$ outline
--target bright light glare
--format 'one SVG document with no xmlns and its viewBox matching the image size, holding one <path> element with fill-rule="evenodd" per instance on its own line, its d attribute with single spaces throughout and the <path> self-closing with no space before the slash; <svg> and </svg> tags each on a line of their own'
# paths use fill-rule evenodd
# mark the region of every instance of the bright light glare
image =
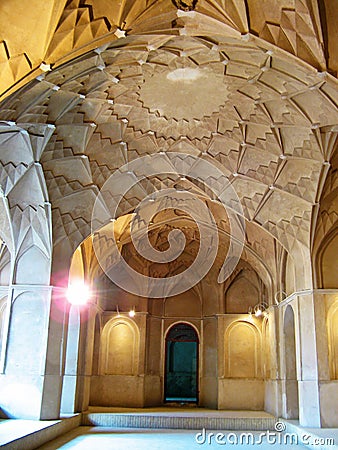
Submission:
<svg viewBox="0 0 338 450">
<path fill-rule="evenodd" d="M 131 317 L 135 317 L 135 313 L 136 314 L 134 309 L 131 309 L 129 312 L 129 316 Z"/>
<path fill-rule="evenodd" d="M 259 309 L 255 312 L 255 316 L 258 317 L 259 317 L 263 314 L 262 313 L 261 309 Z"/>
<path fill-rule="evenodd" d="M 85 305 L 88 301 L 89 300 L 91 295 L 89 287 L 81 280 L 77 280 L 70 283 L 67 290 L 67 294 L 66 294 L 68 302 L 73 305 Z"/>
</svg>

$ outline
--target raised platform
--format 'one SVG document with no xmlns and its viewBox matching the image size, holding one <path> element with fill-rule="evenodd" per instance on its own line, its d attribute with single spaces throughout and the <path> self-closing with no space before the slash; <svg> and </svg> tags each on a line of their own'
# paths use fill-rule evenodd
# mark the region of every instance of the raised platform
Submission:
<svg viewBox="0 0 338 450">
<path fill-rule="evenodd" d="M 264 412 L 244 411 L 221 411 L 190 407 L 176 408 L 147 408 L 143 409 L 109 408 L 97 407 L 83 413 L 81 423 L 81 414 L 59 420 L 51 421 L 18 420 L 12 419 L 0 421 L 0 447 L 9 450 L 32 450 L 38 448 L 42 450 L 55 450 L 59 448 L 79 449 L 97 448 L 101 450 L 115 448 L 120 450 L 158 448 L 164 450 L 197 449 L 202 447 L 196 440 L 196 432 L 205 428 L 207 432 L 216 430 L 221 433 L 241 436 L 243 432 L 251 432 L 258 441 L 261 431 L 265 432 L 269 429 L 273 431 L 276 420 L 273 416 Z M 299 421 L 282 420 L 285 426 L 284 433 L 276 433 L 282 437 L 288 434 L 298 438 L 297 444 L 291 445 L 303 448 L 319 448 L 323 450 L 338 450 L 338 429 L 314 429 L 299 427 Z M 252 445 L 253 448 L 267 448 L 271 446 L 265 437 L 260 445 Z M 273 447 L 282 450 L 292 446 L 283 442 Z M 220 447 L 213 439 L 208 448 L 215 449 Z M 113 420 L 114 416 L 116 420 L 115 425 L 109 425 Z M 89 426 L 78 426 L 85 423 L 91 422 Z M 287 442 L 291 443 L 289 435 Z M 152 422 L 148 428 L 145 426 Z"/>
<path fill-rule="evenodd" d="M 288 433 L 295 434 L 298 436 L 298 442 L 312 449 L 317 448 L 323 450 L 338 450 L 338 428 L 309 428 L 301 427 L 298 420 L 285 420 L 286 429 L 284 430 Z"/>
<path fill-rule="evenodd" d="M 71 417 L 58 420 L 46 421 L 31 420 L 11 419 L 0 419 L 0 445 L 1 449 L 12 450 L 33 450 L 79 426 L 81 422 L 81 415 L 78 414 Z"/>
<path fill-rule="evenodd" d="M 260 431 L 273 430 L 277 419 L 273 416 L 263 411 L 223 411 L 192 407 L 180 407 L 176 408 L 172 407 L 144 408 L 114 408 L 92 407 L 87 411 L 82 414 L 82 425 L 118 428 L 179 429 L 192 430 L 200 430 L 204 428 L 210 430 L 241 430 Z"/>
</svg>

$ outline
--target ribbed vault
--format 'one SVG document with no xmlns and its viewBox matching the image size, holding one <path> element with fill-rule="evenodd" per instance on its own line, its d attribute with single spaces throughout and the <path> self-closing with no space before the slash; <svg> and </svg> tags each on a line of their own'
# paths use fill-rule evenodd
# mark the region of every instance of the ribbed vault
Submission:
<svg viewBox="0 0 338 450">
<path fill-rule="evenodd" d="M 335 69 L 335 57 L 331 45 L 322 29 L 323 19 L 327 28 L 332 25 L 325 18 L 331 6 L 307 1 L 283 2 L 271 1 L 260 17 L 255 2 L 196 1 L 186 9 L 182 3 L 164 0 L 129 2 L 103 2 L 75 1 L 46 3 L 43 14 L 59 13 L 60 21 L 50 20 L 45 30 L 46 43 L 25 56 L 32 70 L 40 61 L 53 65 L 51 72 L 43 73 L 3 101 L 0 114 L 2 142 L 10 142 L 10 149 L 26 145 L 21 130 L 34 142 L 42 141 L 33 160 L 42 162 L 52 209 L 55 255 L 71 255 L 80 243 L 91 234 L 91 211 L 98 193 L 113 172 L 142 156 L 176 152 L 208 160 L 227 177 L 240 199 L 247 225 L 246 244 L 261 261 L 277 261 L 275 241 L 296 257 L 309 254 L 312 243 L 313 222 L 336 141 L 338 119 L 337 108 L 337 81 L 324 70 Z M 119 215 L 130 214 L 144 197 L 163 188 L 177 188 L 181 176 L 160 174 L 148 177 L 123 197 Z M 22 64 L 15 72 L 10 52 L 5 50 L 12 76 L 3 78 L 3 89 L 8 94 L 31 77 Z M 4 162 L 3 166 L 11 182 L 6 184 L 5 195 L 9 193 L 30 168 L 28 164 Z M 205 185 L 187 177 L 182 188 L 188 191 L 198 189 L 213 199 Z M 207 185 L 212 186 L 220 181 L 210 172 Z"/>
<path fill-rule="evenodd" d="M 281 48 L 321 70 L 336 72 L 338 59 L 335 44 L 337 37 L 337 10 L 334 0 L 317 1 L 309 0 L 269 0 L 264 2 L 264 7 L 255 0 L 200 0 L 196 1 L 146 0 L 131 1 L 103 0 L 31 0 L 28 8 L 25 2 L 15 0 L 10 2 L 1 2 L 0 10 L 0 90 L 5 96 L 41 73 L 45 64 L 57 66 L 103 44 L 119 38 L 125 34 L 132 35 L 143 33 L 178 34 L 203 34 L 213 32 L 220 34 L 229 33 L 256 36 Z"/>
</svg>

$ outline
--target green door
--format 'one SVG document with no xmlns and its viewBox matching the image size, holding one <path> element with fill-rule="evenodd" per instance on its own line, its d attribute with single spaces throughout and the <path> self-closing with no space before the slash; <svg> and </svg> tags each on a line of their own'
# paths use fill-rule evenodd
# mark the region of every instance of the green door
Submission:
<svg viewBox="0 0 338 450">
<path fill-rule="evenodd" d="M 193 327 L 185 323 L 180 323 L 173 326 L 169 331 L 166 338 L 166 365 L 165 388 L 165 402 L 198 402 L 198 337 L 196 332 Z"/>
</svg>

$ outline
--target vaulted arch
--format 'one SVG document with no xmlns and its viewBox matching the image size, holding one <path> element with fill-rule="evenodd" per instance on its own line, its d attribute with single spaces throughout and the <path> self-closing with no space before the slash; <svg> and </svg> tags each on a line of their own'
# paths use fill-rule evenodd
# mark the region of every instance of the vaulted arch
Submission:
<svg viewBox="0 0 338 450">
<path fill-rule="evenodd" d="M 338 401 L 335 386 L 335 325 L 337 229 L 337 144 L 338 124 L 336 27 L 337 11 L 334 0 L 302 1 L 257 0 L 130 1 L 102 0 L 32 0 L 28 9 L 20 0 L 0 4 L 0 235 L 7 245 L 0 258 L 0 292 L 9 339 L 2 351 L 1 391 L 9 414 L 54 420 L 67 403 L 67 388 L 72 392 L 70 411 L 83 410 L 90 406 L 158 406 L 163 400 L 165 331 L 177 322 L 191 323 L 199 333 L 200 356 L 198 401 L 200 406 L 224 409 L 267 409 L 277 417 L 297 417 L 304 426 L 338 425 L 331 406 Z M 92 294 L 84 309 L 69 306 L 65 297 L 67 284 L 76 276 L 91 286 Z M 14 391 L 31 393 L 24 402 L 12 395 Z M 259 302 L 262 315 L 247 314 Z"/>
</svg>

